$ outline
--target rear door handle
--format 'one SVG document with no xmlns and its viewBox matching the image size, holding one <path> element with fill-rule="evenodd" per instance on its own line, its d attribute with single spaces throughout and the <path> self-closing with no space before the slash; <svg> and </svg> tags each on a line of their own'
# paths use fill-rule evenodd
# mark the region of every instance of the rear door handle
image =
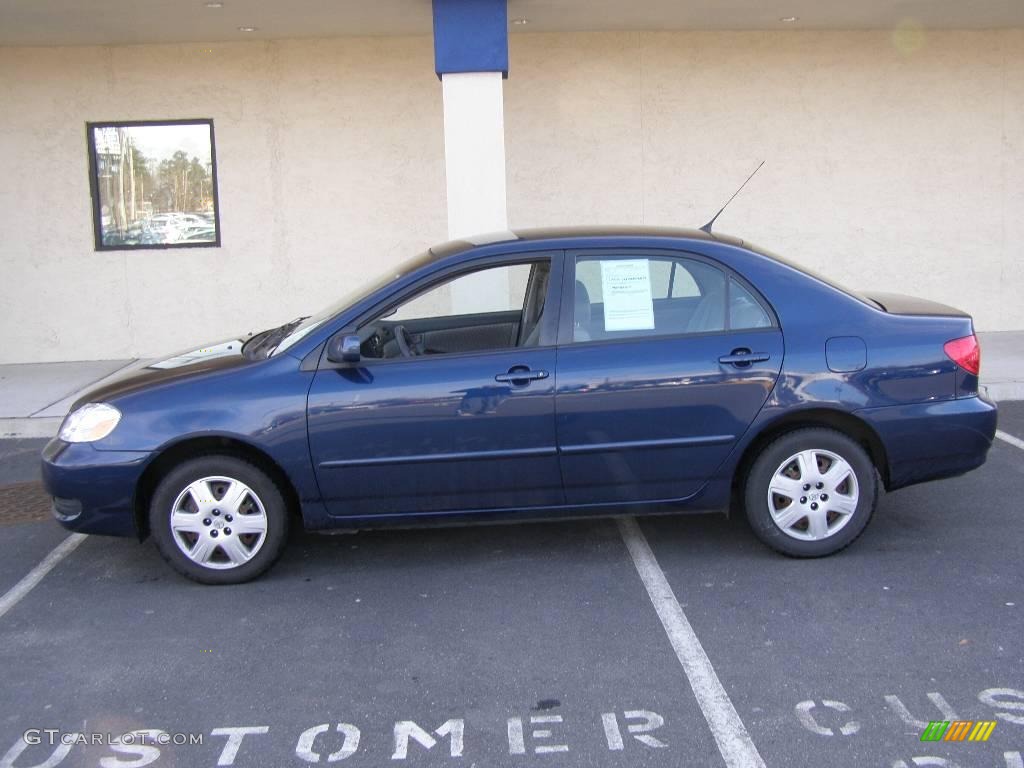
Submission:
<svg viewBox="0 0 1024 768">
<path fill-rule="evenodd" d="M 731 364 L 738 367 L 745 367 L 755 362 L 763 362 L 770 359 L 770 355 L 763 353 L 754 353 L 747 349 L 740 348 L 732 351 L 729 355 L 725 355 L 718 358 L 719 363 L 724 364 Z"/>
<path fill-rule="evenodd" d="M 544 379 L 548 377 L 548 372 L 544 370 L 531 370 L 525 366 L 515 366 L 506 373 L 497 374 L 494 379 L 499 382 L 518 384 L 525 384 L 531 381 Z"/>
</svg>

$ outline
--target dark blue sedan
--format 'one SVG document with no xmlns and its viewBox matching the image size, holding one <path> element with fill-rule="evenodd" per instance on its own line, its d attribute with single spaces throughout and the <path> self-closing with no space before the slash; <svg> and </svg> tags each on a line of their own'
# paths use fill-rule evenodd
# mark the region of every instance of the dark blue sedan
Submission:
<svg viewBox="0 0 1024 768">
<path fill-rule="evenodd" d="M 263 573 L 281 553 L 291 524 L 311 529 L 354 528 L 473 519 L 527 519 L 679 510 L 708 511 L 742 505 L 758 538 L 782 553 L 803 557 L 825 556 L 849 545 L 869 524 L 882 485 L 889 490 L 970 471 L 984 462 L 996 429 L 996 407 L 978 392 L 980 352 L 969 315 L 941 304 L 899 295 L 861 295 L 737 239 L 677 228 L 524 230 L 438 246 L 322 312 L 261 333 L 158 362 L 82 397 L 43 453 L 43 474 L 57 520 L 73 531 L 154 539 L 166 560 L 185 576 L 207 583 L 239 583 Z"/>
</svg>

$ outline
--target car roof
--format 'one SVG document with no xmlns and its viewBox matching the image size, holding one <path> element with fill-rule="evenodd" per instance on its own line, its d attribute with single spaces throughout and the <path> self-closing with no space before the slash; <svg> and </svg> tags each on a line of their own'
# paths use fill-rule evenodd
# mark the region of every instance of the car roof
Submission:
<svg viewBox="0 0 1024 768">
<path fill-rule="evenodd" d="M 520 229 L 481 234 L 452 240 L 432 247 L 430 251 L 437 259 L 457 254 L 479 246 L 508 242 L 611 237 L 654 238 L 664 238 L 726 242 L 733 245 L 743 245 L 742 239 L 718 233 L 708 233 L 699 229 L 677 227 L 624 225 L 592 225 L 588 226 L 570 226 Z"/>
</svg>

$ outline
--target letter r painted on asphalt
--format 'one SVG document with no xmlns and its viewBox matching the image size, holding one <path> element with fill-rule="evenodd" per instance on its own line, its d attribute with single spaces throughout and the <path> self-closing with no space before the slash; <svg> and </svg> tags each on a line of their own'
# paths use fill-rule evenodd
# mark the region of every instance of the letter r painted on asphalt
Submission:
<svg viewBox="0 0 1024 768">
<path fill-rule="evenodd" d="M 627 724 L 628 733 L 632 735 L 634 739 L 651 748 L 663 748 L 669 745 L 648 733 L 664 726 L 664 720 L 659 714 L 645 710 L 628 710 L 623 713 L 626 720 L 639 719 L 645 722 Z M 601 716 L 609 751 L 624 750 L 624 743 L 616 713 L 605 713 Z"/>
</svg>

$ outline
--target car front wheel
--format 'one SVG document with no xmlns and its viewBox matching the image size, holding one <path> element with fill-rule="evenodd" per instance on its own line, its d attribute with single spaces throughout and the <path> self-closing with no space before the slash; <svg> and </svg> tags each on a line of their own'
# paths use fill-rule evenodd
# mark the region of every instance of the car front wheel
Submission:
<svg viewBox="0 0 1024 768">
<path fill-rule="evenodd" d="M 842 433 L 827 428 L 810 428 L 791 432 L 768 444 L 756 458 L 746 480 L 744 498 L 747 516 L 754 532 L 761 541 L 780 552 L 794 557 L 817 557 L 832 554 L 848 546 L 863 532 L 876 508 L 878 496 L 878 477 L 871 459 L 859 444 Z"/>
<path fill-rule="evenodd" d="M 150 528 L 159 551 L 172 567 L 186 577 L 207 584 L 231 584 L 245 582 L 262 574 L 277 560 L 286 542 L 288 525 L 287 507 L 280 489 L 263 471 L 246 461 L 230 456 L 207 455 L 186 461 L 168 473 L 159 484 L 153 496 L 150 511 Z"/>
</svg>

